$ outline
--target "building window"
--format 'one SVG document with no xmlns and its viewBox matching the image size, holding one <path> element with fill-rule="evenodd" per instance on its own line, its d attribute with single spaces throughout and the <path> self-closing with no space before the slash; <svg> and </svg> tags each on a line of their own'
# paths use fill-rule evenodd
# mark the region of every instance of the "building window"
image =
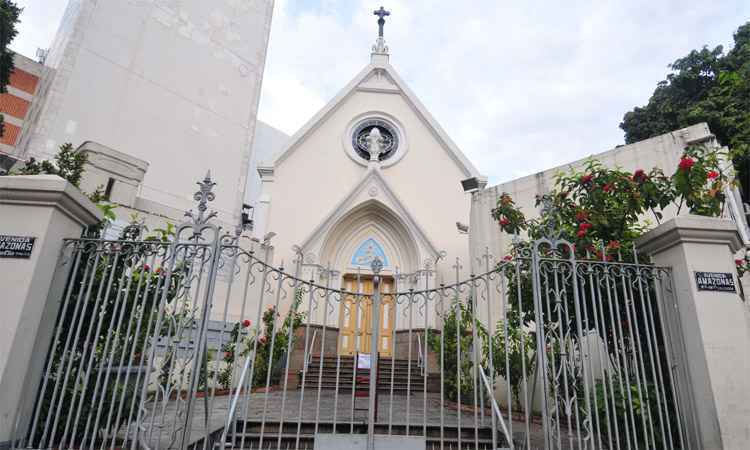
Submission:
<svg viewBox="0 0 750 450">
<path fill-rule="evenodd" d="M 368 137 L 373 129 L 378 127 L 381 137 L 381 142 L 382 152 L 379 157 L 379 161 L 385 161 L 396 153 L 399 145 L 399 137 L 395 127 L 387 121 L 379 118 L 371 118 L 363 121 L 354 128 L 352 135 L 352 145 L 359 156 L 366 160 L 370 160 L 369 144 Z"/>
<path fill-rule="evenodd" d="M 373 238 L 368 238 L 359 246 L 352 257 L 351 262 L 352 266 L 363 266 L 368 267 L 376 257 L 382 262 L 385 267 L 389 266 L 389 261 L 381 245 Z"/>
</svg>

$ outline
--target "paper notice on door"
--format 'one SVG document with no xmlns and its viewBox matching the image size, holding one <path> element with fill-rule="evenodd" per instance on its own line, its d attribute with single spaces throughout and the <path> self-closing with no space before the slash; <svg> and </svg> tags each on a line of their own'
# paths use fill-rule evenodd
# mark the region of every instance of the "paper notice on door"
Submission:
<svg viewBox="0 0 750 450">
<path fill-rule="evenodd" d="M 371 355 L 369 354 L 358 354 L 357 363 L 357 369 L 370 369 L 371 367 Z"/>
</svg>

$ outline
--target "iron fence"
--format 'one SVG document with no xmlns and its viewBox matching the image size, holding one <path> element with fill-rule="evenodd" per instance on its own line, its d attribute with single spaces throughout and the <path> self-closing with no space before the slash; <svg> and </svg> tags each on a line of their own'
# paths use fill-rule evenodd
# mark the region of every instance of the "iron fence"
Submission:
<svg viewBox="0 0 750 450">
<path fill-rule="evenodd" d="M 207 178 L 196 196 L 198 211 L 167 240 L 148 240 L 127 232 L 122 240 L 81 239 L 66 241 L 60 267 L 69 274 L 33 413 L 28 422 L 18 421 L 17 448 L 183 448 L 312 448 L 317 433 L 367 434 L 370 443 L 379 435 L 422 437 L 429 448 L 594 449 L 695 448 L 689 432 L 679 326 L 670 269 L 639 263 L 637 256 L 615 261 L 576 259 L 571 243 L 546 238 L 518 246 L 514 255 L 496 261 L 487 253 L 481 259 L 482 273 L 461 280 L 461 260 L 452 264 L 453 280 L 440 279 L 437 268 L 387 278 L 375 258 L 371 267 L 347 279 L 330 268 L 316 267 L 314 279 L 302 279 L 304 255 L 299 251 L 291 272 L 271 265 L 271 247 L 265 242 L 242 248 L 235 235 L 223 234 L 206 213 L 213 183 Z"/>
</svg>

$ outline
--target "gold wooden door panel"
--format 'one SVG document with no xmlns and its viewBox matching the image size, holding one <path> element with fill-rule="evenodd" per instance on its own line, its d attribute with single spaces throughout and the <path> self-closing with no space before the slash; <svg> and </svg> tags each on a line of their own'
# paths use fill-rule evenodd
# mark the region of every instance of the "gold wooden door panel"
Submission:
<svg viewBox="0 0 750 450">
<path fill-rule="evenodd" d="M 359 297 L 352 295 L 345 296 L 340 306 L 339 355 L 353 355 L 357 353 L 370 353 L 372 334 L 372 303 L 371 296 L 373 289 L 373 282 L 371 278 L 362 278 L 359 283 L 360 292 L 365 295 Z M 392 292 L 393 283 L 391 279 L 384 279 L 381 286 L 380 337 L 379 344 L 379 351 L 382 356 L 392 356 L 392 335 L 395 316 L 394 302 L 392 296 L 383 294 Z M 357 278 L 347 277 L 344 280 L 344 289 L 349 292 L 357 292 Z"/>
</svg>

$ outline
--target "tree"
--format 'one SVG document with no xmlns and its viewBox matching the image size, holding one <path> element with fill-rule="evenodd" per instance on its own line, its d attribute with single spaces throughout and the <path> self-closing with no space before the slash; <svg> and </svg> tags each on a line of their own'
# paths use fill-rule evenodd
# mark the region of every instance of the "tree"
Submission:
<svg viewBox="0 0 750 450">
<path fill-rule="evenodd" d="M 65 143 L 59 147 L 59 151 L 54 157 L 54 161 L 46 160 L 37 161 L 33 156 L 20 169 L 12 171 L 9 175 L 35 175 L 44 174 L 57 175 L 65 179 L 75 186 L 79 187 L 88 159 L 87 155 L 73 148 L 71 143 Z M 84 193 L 104 213 L 104 220 L 99 224 L 88 229 L 88 235 L 95 235 L 103 230 L 108 223 L 115 220 L 114 205 L 108 202 L 104 195 L 103 187 L 99 185 L 93 193 Z"/>
<path fill-rule="evenodd" d="M 85 169 L 85 165 L 87 161 L 87 155 L 74 149 L 70 143 L 65 143 L 59 147 L 59 151 L 54 157 L 54 162 L 47 160 L 38 161 L 33 157 L 28 160 L 23 167 L 11 174 L 24 175 L 35 175 L 44 174 L 57 175 L 65 179 L 78 188 Z"/>
<path fill-rule="evenodd" d="M 684 57 L 677 60 L 668 67 L 673 71 L 663 81 L 659 82 L 648 103 L 644 106 L 635 108 L 624 115 L 620 128 L 624 130 L 626 143 L 631 143 L 701 122 L 706 122 L 721 144 L 730 146 L 732 158 L 745 201 L 750 201 L 750 21 L 738 28 L 734 36 L 734 47 L 725 54 L 722 45 L 711 50 L 704 46 L 701 50 L 694 50 Z"/>
<path fill-rule="evenodd" d="M 5 93 L 7 85 L 14 66 L 13 61 L 14 53 L 8 49 L 8 46 L 17 34 L 16 25 L 19 20 L 19 16 L 22 10 L 12 0 L 0 0 L 0 93 Z M 0 115 L 0 136 L 2 136 L 4 129 L 4 125 L 2 117 Z"/>
</svg>

